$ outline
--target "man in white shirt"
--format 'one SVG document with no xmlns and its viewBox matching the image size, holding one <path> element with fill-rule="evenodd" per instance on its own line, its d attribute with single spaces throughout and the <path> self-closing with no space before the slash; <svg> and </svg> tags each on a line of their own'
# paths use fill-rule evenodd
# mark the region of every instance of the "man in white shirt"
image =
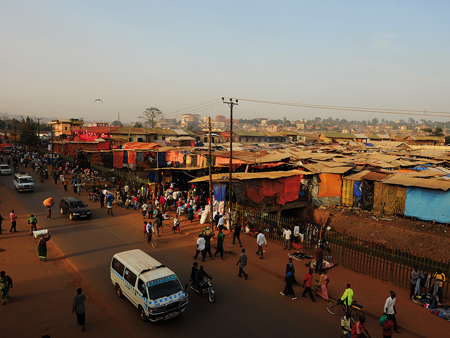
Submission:
<svg viewBox="0 0 450 338">
<path fill-rule="evenodd" d="M 151 243 L 153 233 L 155 232 L 153 224 L 150 222 L 148 222 L 145 227 L 147 235 L 147 243 Z"/>
<path fill-rule="evenodd" d="M 124 186 L 124 190 L 125 194 L 128 194 L 129 190 L 129 186 L 127 184 Z"/>
<path fill-rule="evenodd" d="M 396 300 L 396 294 L 394 291 L 390 291 L 391 296 L 387 298 L 384 307 L 384 314 L 393 316 L 392 317 L 392 321 L 394 322 L 394 330 L 396 333 L 400 333 L 398 330 L 396 318 L 395 319 L 396 310 L 395 306 Z"/>
<path fill-rule="evenodd" d="M 256 253 L 258 256 L 260 252 L 260 259 L 263 259 L 263 245 L 265 244 L 267 248 L 267 244 L 266 239 L 263 233 L 262 233 L 260 229 L 258 232 L 257 239 L 258 250 Z"/>
<path fill-rule="evenodd" d="M 202 253 L 202 262 L 205 262 L 206 253 L 205 250 L 205 246 L 206 242 L 205 239 L 201 233 L 197 241 L 197 245 L 196 252 L 195 256 L 192 257 L 196 260 L 200 252 Z"/>
<path fill-rule="evenodd" d="M 285 229 L 284 232 L 285 241 L 283 250 L 286 250 L 287 247 L 289 251 L 290 249 L 291 251 L 292 239 L 292 233 L 290 229 L 288 228 L 289 229 Z"/>
</svg>

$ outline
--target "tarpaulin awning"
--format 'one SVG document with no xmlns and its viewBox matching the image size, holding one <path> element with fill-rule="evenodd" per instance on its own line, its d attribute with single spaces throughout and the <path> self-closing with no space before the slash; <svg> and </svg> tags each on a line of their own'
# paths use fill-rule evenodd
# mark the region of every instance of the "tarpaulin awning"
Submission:
<svg viewBox="0 0 450 338">
<path fill-rule="evenodd" d="M 406 192 L 405 211 L 405 215 L 411 217 L 415 217 L 419 219 L 431 221 L 437 221 L 444 224 L 450 223 L 450 191 L 445 191 L 425 189 L 414 187 L 408 187 Z"/>
<path fill-rule="evenodd" d="M 341 196 L 341 191 L 342 181 L 340 175 L 336 174 L 331 174 L 323 173 L 319 176 L 321 181 L 319 184 L 319 189 L 318 198 L 325 197 L 336 197 Z"/>
<path fill-rule="evenodd" d="M 159 147 L 160 147 L 160 145 L 156 143 L 152 143 L 134 142 L 130 142 L 123 145 L 123 149 L 138 149 L 142 150 L 153 149 Z"/>
<path fill-rule="evenodd" d="M 123 166 L 123 151 L 118 151 L 113 153 L 113 167 L 116 168 L 122 168 Z"/>
</svg>

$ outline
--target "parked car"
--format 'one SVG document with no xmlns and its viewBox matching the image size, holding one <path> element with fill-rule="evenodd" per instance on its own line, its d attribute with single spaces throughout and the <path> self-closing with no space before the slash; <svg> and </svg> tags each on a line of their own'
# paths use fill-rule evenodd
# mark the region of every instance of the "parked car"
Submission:
<svg viewBox="0 0 450 338">
<path fill-rule="evenodd" d="M 0 175 L 11 175 L 12 173 L 11 167 L 9 165 L 5 164 L 1 164 L 0 167 Z"/>
<path fill-rule="evenodd" d="M 59 206 L 61 214 L 65 214 L 68 215 L 70 220 L 79 219 L 90 219 L 92 215 L 91 211 L 85 203 L 77 198 L 73 197 L 63 197 L 60 202 Z"/>
</svg>

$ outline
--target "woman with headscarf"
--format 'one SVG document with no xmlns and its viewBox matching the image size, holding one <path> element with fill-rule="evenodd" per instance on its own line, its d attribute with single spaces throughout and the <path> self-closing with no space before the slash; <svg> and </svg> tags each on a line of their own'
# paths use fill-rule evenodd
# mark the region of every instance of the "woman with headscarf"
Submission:
<svg viewBox="0 0 450 338">
<path fill-rule="evenodd" d="M 47 247 L 46 242 L 50 240 L 51 237 L 49 233 L 46 235 L 41 235 L 39 240 L 37 244 L 38 246 L 38 254 L 41 261 L 45 262 L 47 254 Z"/>
</svg>

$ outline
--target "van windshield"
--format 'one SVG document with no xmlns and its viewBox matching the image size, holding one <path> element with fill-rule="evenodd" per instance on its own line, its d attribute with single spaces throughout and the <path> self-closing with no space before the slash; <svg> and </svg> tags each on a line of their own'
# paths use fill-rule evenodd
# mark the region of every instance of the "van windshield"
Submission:
<svg viewBox="0 0 450 338">
<path fill-rule="evenodd" d="M 33 183 L 33 179 L 31 177 L 27 177 L 25 178 L 21 178 L 19 179 L 19 183 Z"/>
<path fill-rule="evenodd" d="M 158 299 L 162 297 L 166 297 L 178 292 L 182 291 L 183 289 L 179 281 L 175 275 L 170 276 L 166 277 L 150 282 L 148 282 L 147 285 L 149 291 L 150 299 L 154 300 Z"/>
</svg>

